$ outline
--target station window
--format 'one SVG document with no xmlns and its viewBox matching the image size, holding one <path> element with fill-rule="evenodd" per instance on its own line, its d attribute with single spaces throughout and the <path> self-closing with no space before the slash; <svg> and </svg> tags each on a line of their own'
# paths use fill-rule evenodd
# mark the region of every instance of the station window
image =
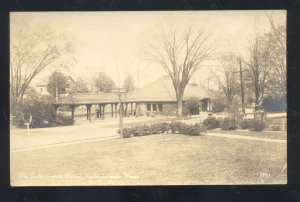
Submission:
<svg viewBox="0 0 300 202">
<path fill-rule="evenodd" d="M 156 111 L 157 109 L 156 104 L 151 105 L 153 106 L 153 111 Z"/>
<path fill-rule="evenodd" d="M 147 104 L 147 111 L 151 111 L 151 104 Z"/>
<path fill-rule="evenodd" d="M 159 111 L 162 111 L 162 104 L 158 104 Z"/>
</svg>

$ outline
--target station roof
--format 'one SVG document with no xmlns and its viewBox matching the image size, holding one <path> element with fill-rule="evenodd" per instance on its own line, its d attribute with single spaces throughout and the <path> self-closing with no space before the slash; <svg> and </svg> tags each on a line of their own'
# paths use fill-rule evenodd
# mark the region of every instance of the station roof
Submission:
<svg viewBox="0 0 300 202">
<path fill-rule="evenodd" d="M 122 95 L 122 101 L 125 102 L 176 102 L 176 95 L 175 90 L 173 86 L 172 80 L 167 77 L 169 76 L 163 76 L 148 85 L 136 91 L 130 92 L 125 95 Z M 117 93 L 82 93 L 78 94 L 71 94 L 62 98 L 54 104 L 67 105 L 72 105 L 95 104 L 101 104 L 118 103 L 119 99 Z M 196 85 L 187 85 L 185 91 L 184 96 L 184 100 L 190 97 L 198 98 L 200 100 L 208 98 L 213 99 L 218 99 L 217 94 L 212 91 L 203 88 L 203 87 Z"/>
</svg>

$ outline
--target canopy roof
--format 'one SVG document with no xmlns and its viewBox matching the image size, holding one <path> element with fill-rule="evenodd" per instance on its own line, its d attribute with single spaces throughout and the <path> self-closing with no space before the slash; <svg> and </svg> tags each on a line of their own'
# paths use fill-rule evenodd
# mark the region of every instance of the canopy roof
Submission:
<svg viewBox="0 0 300 202">
<path fill-rule="evenodd" d="M 145 87 L 133 92 L 130 92 L 126 94 L 122 95 L 122 101 L 125 102 L 176 102 L 176 95 L 175 90 L 173 86 L 172 80 L 167 77 L 169 76 L 163 76 L 156 80 Z M 82 93 L 78 94 L 71 94 L 62 98 L 54 104 L 78 105 L 87 104 L 101 104 L 118 103 L 119 99 L 117 93 Z M 184 95 L 184 100 L 190 97 L 196 98 L 200 100 L 209 98 L 210 99 L 218 99 L 218 96 L 213 91 L 205 89 L 203 87 L 195 85 L 187 85 Z"/>
</svg>

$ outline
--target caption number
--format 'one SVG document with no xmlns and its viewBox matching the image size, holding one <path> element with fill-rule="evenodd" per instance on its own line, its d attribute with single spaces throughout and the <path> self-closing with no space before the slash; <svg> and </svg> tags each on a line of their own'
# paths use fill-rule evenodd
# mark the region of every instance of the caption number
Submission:
<svg viewBox="0 0 300 202">
<path fill-rule="evenodd" d="M 260 173 L 260 177 L 263 178 L 270 178 L 271 177 L 270 173 Z"/>
</svg>

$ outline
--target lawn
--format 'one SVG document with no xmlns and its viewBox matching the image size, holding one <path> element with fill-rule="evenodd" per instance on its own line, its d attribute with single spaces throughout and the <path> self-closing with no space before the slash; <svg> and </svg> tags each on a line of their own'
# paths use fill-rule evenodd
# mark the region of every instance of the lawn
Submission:
<svg viewBox="0 0 300 202">
<path fill-rule="evenodd" d="M 265 131 L 259 132 L 244 130 L 227 130 L 229 131 L 218 129 L 212 129 L 214 130 L 210 130 L 207 132 L 213 133 L 217 133 L 233 135 L 238 135 L 254 137 L 266 138 L 273 139 L 277 139 L 286 140 L 287 138 L 287 132 L 285 131 Z"/>
<path fill-rule="evenodd" d="M 127 185 L 142 185 L 215 184 L 261 184 L 286 183 L 286 170 L 279 174 L 286 163 L 286 144 L 270 142 L 265 142 L 217 137 L 205 136 L 190 136 L 178 134 L 161 134 L 141 137 L 105 140 L 96 142 L 82 143 L 58 147 L 11 153 L 11 179 L 12 185 Z"/>
</svg>

